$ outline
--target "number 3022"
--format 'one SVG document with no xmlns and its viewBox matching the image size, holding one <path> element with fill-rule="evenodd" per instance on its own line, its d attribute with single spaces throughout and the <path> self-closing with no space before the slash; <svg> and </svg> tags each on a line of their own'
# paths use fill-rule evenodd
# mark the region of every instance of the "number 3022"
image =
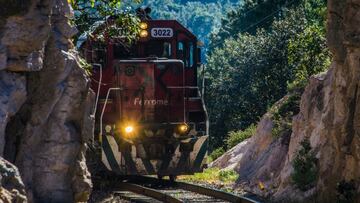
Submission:
<svg viewBox="0 0 360 203">
<path fill-rule="evenodd" d="M 173 36 L 173 32 L 172 28 L 152 28 L 151 31 L 151 36 L 155 38 L 167 37 L 171 37 Z"/>
</svg>

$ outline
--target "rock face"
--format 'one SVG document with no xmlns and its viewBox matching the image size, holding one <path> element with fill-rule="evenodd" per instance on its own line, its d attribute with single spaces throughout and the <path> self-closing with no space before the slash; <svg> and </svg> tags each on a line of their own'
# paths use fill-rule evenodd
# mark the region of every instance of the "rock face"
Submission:
<svg viewBox="0 0 360 203">
<path fill-rule="evenodd" d="M 0 192 L 0 200 L 2 200 L 2 202 L 9 203 L 13 202 L 22 203 L 27 201 L 26 197 L 25 188 L 17 168 L 13 165 L 2 158 L 0 156 L 0 187 L 1 185 Z"/>
<path fill-rule="evenodd" d="M 311 200 L 318 202 L 334 202 L 339 201 L 360 202 L 360 92 L 359 88 L 360 78 L 360 0 L 346 0 L 342 1 L 328 0 L 328 45 L 334 56 L 334 60 L 328 72 L 311 79 L 302 96 L 300 108 L 300 113 L 293 118 L 292 133 L 288 143 L 270 138 L 271 122 L 265 114 L 258 126 L 257 134 L 248 140 L 248 144 L 236 146 L 232 151 L 240 151 L 240 158 L 237 158 L 237 163 L 234 167 L 240 174 L 239 184 L 246 186 L 251 191 L 264 195 L 270 195 L 274 200 L 284 202 L 292 201 L 299 202 L 305 202 Z M 314 187 L 306 191 L 301 191 L 294 186 L 291 179 L 291 175 L 294 170 L 292 164 L 302 141 L 305 137 L 309 138 L 312 149 L 318 160 L 317 166 L 318 170 L 317 178 Z M 231 152 L 222 157 L 213 164 L 214 166 L 221 165 L 229 157 Z M 258 187 L 260 181 L 265 187 Z"/>
<path fill-rule="evenodd" d="M 288 149 L 291 132 L 283 132 L 279 138 L 274 138 L 272 131 L 274 124 L 272 120 L 272 113 L 269 112 L 263 116 L 257 127 L 256 133 L 250 138 L 239 144 L 227 152 L 212 163 L 211 162 L 210 167 L 216 167 L 223 168 L 226 170 L 234 170 L 238 172 L 240 176 L 237 182 L 241 187 L 265 197 L 272 195 L 276 190 L 280 183 L 280 169 L 284 166 Z M 282 100 L 278 101 L 274 106 L 280 106 L 287 101 L 288 96 L 285 96 Z"/>
<path fill-rule="evenodd" d="M 19 110 L 26 100 L 26 94 L 27 96 L 26 87 L 26 80 L 25 76 L 14 73 L 4 71 L 0 71 L 0 129 L 0 151 L 2 155 L 5 145 L 5 130 L 10 118 L 14 116 Z"/>
<path fill-rule="evenodd" d="M 69 25 L 68 21 L 73 13 L 66 0 L 14 0 L 10 1 L 0 0 L 1 6 L 0 15 L 0 153 L 18 167 L 27 192 L 27 197 L 30 202 L 73 202 L 86 201 L 90 194 L 92 185 L 85 161 L 86 144 L 92 136 L 93 130 L 93 119 L 90 115 L 91 108 L 92 94 L 89 89 L 89 81 L 85 71 L 80 67 L 78 55 L 74 50 L 70 38 L 76 33 L 76 29 Z"/>
</svg>

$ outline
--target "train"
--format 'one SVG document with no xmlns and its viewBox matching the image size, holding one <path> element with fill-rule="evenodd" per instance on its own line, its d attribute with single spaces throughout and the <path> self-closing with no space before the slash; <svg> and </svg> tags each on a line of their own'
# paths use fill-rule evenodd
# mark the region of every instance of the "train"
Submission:
<svg viewBox="0 0 360 203">
<path fill-rule="evenodd" d="M 105 44 L 100 46 L 94 41 L 89 39 L 81 45 L 82 55 L 92 67 L 91 88 L 97 95 L 95 103 L 96 109 L 96 129 L 101 147 L 101 160 L 108 170 L 121 175 L 156 175 L 160 178 L 167 176 L 174 180 L 178 175 L 188 175 L 203 171 L 206 166 L 206 159 L 208 151 L 209 131 L 208 117 L 202 93 L 199 88 L 201 60 L 201 45 L 195 35 L 176 20 L 157 20 L 141 17 L 139 38 L 130 48 L 126 49 L 114 40 L 106 40 Z"/>
</svg>

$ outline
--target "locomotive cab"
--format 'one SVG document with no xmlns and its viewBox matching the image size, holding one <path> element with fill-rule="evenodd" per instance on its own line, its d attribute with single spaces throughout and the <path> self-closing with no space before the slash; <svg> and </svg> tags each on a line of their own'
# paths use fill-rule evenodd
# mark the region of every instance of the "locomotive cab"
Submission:
<svg viewBox="0 0 360 203">
<path fill-rule="evenodd" d="M 205 106 L 197 86 L 197 73 L 199 55 L 196 37 L 189 31 L 176 21 L 172 20 L 147 20 L 140 24 L 140 37 L 137 43 L 126 53 L 120 45 L 109 41 L 100 56 L 101 60 L 86 59 L 96 65 L 93 72 L 93 78 L 92 89 L 98 94 L 96 118 L 102 150 L 102 161 L 108 169 L 122 175 L 145 175 L 174 176 L 182 174 L 192 174 L 203 170 L 206 165 L 206 160 L 208 136 L 208 120 Z M 87 46 L 86 51 L 93 51 L 91 46 Z"/>
</svg>

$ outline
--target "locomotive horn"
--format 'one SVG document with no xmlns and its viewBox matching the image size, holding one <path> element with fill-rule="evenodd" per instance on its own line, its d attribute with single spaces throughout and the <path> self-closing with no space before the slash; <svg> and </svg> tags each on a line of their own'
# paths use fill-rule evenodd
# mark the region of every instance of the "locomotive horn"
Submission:
<svg viewBox="0 0 360 203">
<path fill-rule="evenodd" d="M 137 7 L 136 12 L 137 16 L 142 20 L 150 20 L 152 19 L 149 14 L 151 13 L 151 8 L 149 6 L 143 7 L 145 6 L 142 6 L 138 8 Z"/>
<path fill-rule="evenodd" d="M 146 14 L 150 14 L 152 10 L 149 6 L 145 8 L 145 10 Z"/>
</svg>

